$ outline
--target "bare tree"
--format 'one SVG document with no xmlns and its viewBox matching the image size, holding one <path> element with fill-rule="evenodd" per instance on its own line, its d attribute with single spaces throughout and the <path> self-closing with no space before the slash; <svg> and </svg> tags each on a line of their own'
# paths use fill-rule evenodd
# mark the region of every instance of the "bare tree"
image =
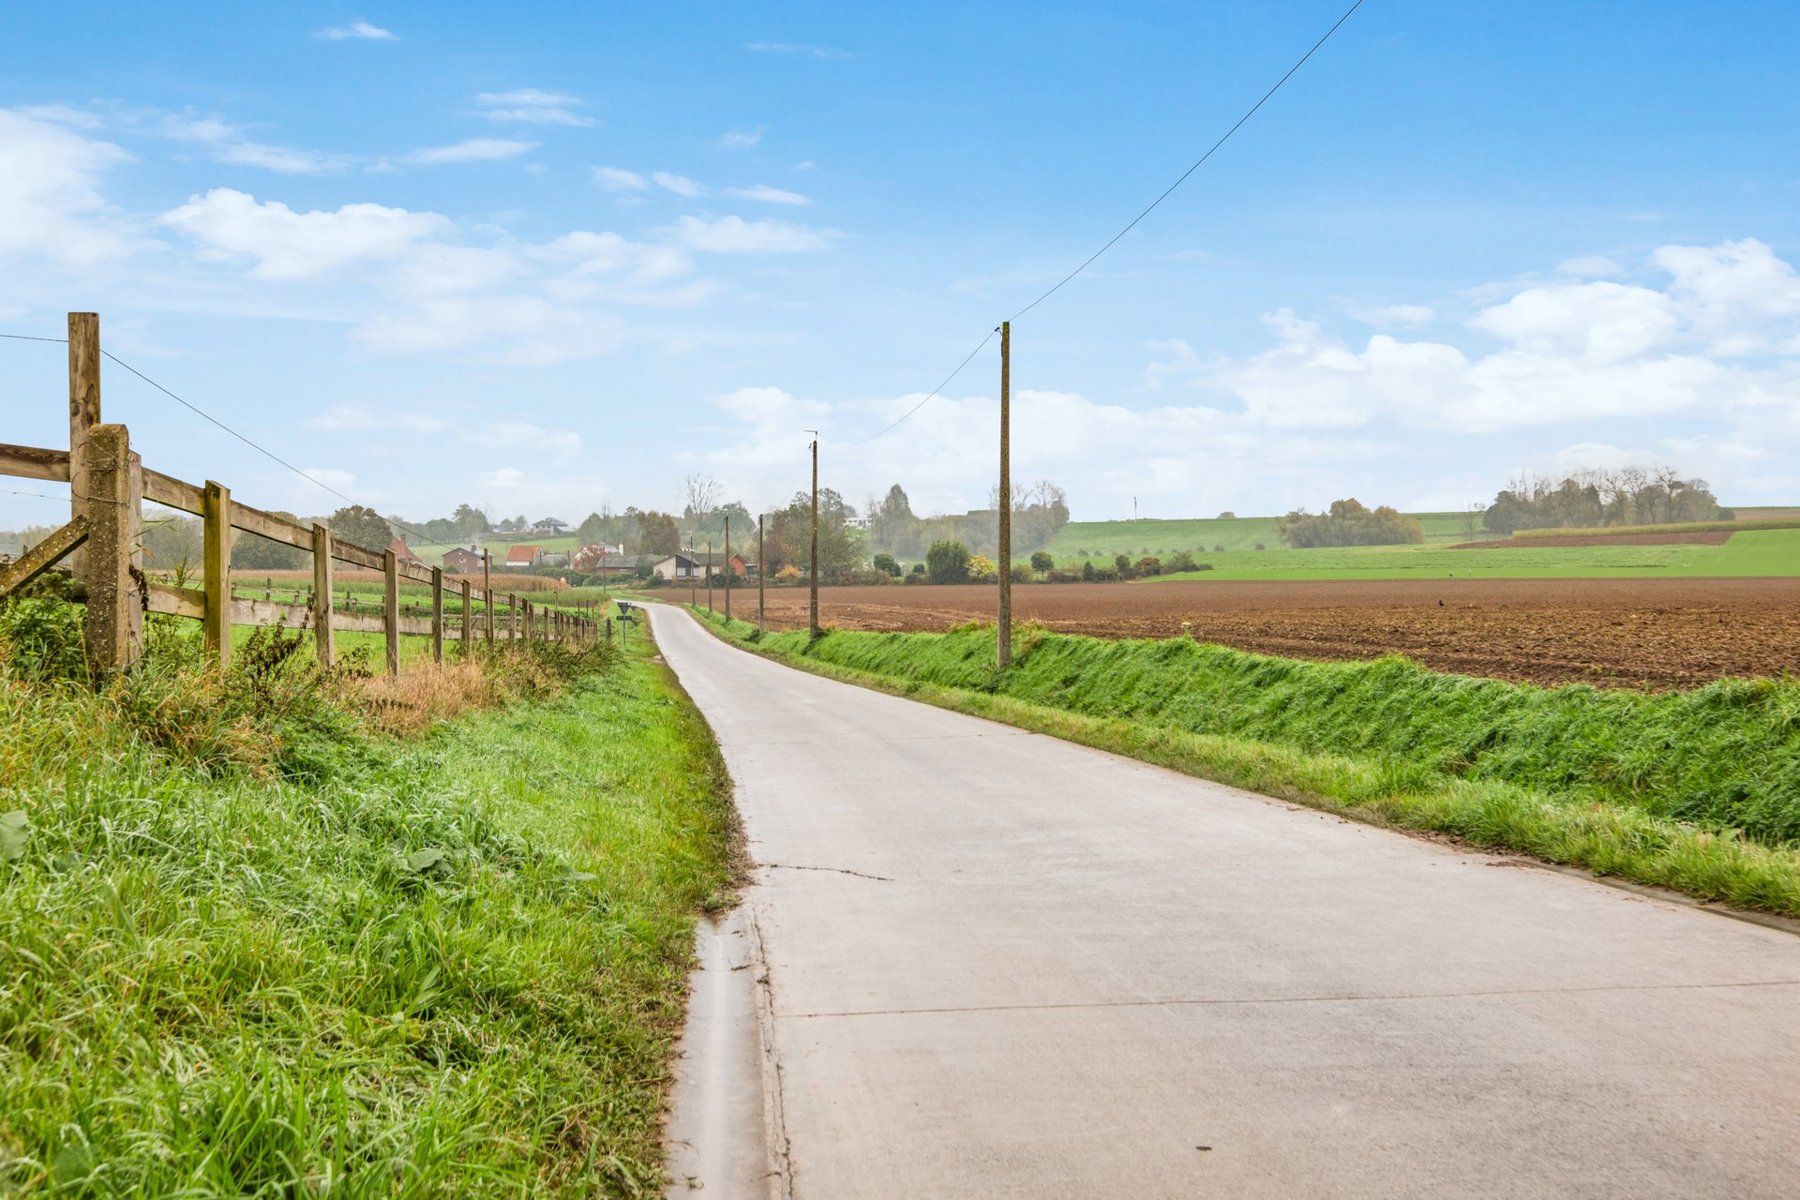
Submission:
<svg viewBox="0 0 1800 1200">
<path fill-rule="evenodd" d="M 685 479 L 686 517 L 696 524 L 703 522 L 718 506 L 722 490 L 718 481 L 706 475 L 690 475 Z"/>
</svg>

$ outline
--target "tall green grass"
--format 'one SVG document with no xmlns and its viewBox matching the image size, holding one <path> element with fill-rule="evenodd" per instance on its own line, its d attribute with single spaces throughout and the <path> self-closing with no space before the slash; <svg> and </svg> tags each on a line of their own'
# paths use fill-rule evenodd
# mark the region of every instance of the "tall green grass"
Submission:
<svg viewBox="0 0 1800 1200">
<path fill-rule="evenodd" d="M 155 668 L 110 691 L 22 676 L 16 654 L 0 674 L 0 814 L 0 863 L 0 1194 L 69 1195 L 660 1196 L 659 1110 L 690 957 L 693 915 L 727 888 L 731 817 L 722 767 L 704 726 L 659 664 L 613 654 L 553 699 L 476 713 L 411 743 L 369 735 L 352 713 L 296 693 L 281 733 L 273 709 L 251 705 L 214 722 L 218 737 L 164 736 L 201 726 L 230 681 Z M 239 735 L 283 740 L 283 754 L 258 757 Z"/>
<path fill-rule="evenodd" d="M 1435 673 L 1397 657 L 1362 663 L 1318 663 L 1256 655 L 1188 640 L 1109 641 L 1022 629 L 1013 668 L 995 669 L 993 629 L 972 627 L 943 634 L 830 632 L 810 644 L 804 632 L 758 635 L 751 625 L 713 623 L 725 635 L 791 661 L 823 665 L 856 678 L 1283 795 L 1355 810 L 1398 824 L 1455 833 L 1483 845 L 1513 848 L 1749 906 L 1800 915 L 1800 683 L 1790 680 L 1726 681 L 1689 692 L 1643 694 L 1578 686 L 1548 689 Z"/>
</svg>

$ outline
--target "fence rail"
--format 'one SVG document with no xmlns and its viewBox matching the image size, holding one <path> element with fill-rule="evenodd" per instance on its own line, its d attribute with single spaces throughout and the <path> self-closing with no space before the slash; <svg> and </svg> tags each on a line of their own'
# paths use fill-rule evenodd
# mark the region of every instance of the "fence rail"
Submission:
<svg viewBox="0 0 1800 1200">
<path fill-rule="evenodd" d="M 228 487 L 211 480 L 199 486 L 142 466 L 125 426 L 100 421 L 99 323 L 97 314 L 73 313 L 69 315 L 70 449 L 60 450 L 0 443 L 0 475 L 70 484 L 72 519 L 0 572 L 0 596 L 8 595 L 67 558 L 88 607 L 87 652 L 91 671 L 99 678 L 131 668 L 142 654 L 142 614 L 153 612 L 202 621 L 208 653 L 222 665 L 230 662 L 233 624 L 313 629 L 318 660 L 329 666 L 335 659 L 334 633 L 339 630 L 383 634 L 388 674 L 399 672 L 399 638 L 404 634 L 431 636 L 434 659 L 441 661 L 445 640 L 590 640 L 597 636 L 597 622 L 506 594 L 504 625 L 496 623 L 497 598 L 485 575 L 478 595 L 467 578 L 460 580 L 461 620 L 448 626 L 444 615 L 444 571 L 401 559 L 392 547 L 376 550 L 336 538 L 324 523 L 306 525 L 234 500 Z M 305 604 L 233 596 L 230 551 L 234 529 L 312 553 L 313 589 Z M 202 588 L 189 588 L 150 578 L 143 569 L 142 506 L 147 502 L 199 516 L 203 523 Z M 337 612 L 331 600 L 334 561 L 382 572 L 384 587 L 380 613 Z M 398 591 L 401 579 L 431 587 L 431 617 L 401 614 Z M 475 600 L 485 608 L 479 630 L 475 624 Z"/>
</svg>

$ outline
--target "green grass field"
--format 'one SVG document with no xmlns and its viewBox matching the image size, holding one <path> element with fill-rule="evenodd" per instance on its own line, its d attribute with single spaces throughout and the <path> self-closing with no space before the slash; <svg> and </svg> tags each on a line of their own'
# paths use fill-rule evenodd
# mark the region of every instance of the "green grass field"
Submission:
<svg viewBox="0 0 1800 1200">
<path fill-rule="evenodd" d="M 1213 570 L 1162 576 L 1155 580 L 1353 580 L 1474 578 L 1610 578 L 1800 576 L 1800 529 L 1740 531 L 1722 545 L 1585 545 L 1457 550 L 1444 545 L 1232 551 L 1196 555 L 1200 561 L 1212 564 Z"/>
<path fill-rule="evenodd" d="M 1082 555 L 1109 561 L 1121 552 L 1135 558 L 1145 555 L 1165 556 L 1183 549 L 1198 555 L 1222 544 L 1227 551 L 1253 551 L 1260 542 L 1270 552 L 1290 550 L 1277 535 L 1275 517 L 1229 518 L 1086 522 L 1072 521 L 1063 527 L 1045 548 L 1060 562 L 1073 559 L 1078 566 Z M 1475 526 L 1472 536 L 1466 513 L 1422 513 L 1416 515 L 1425 529 L 1428 544 L 1478 540 L 1493 536 Z"/>
<path fill-rule="evenodd" d="M 732 828 L 727 781 L 706 727 L 641 640 L 632 658 L 577 680 L 558 698 L 470 715 L 412 743 L 365 735 L 345 713 L 218 716 L 218 736 L 260 746 L 306 735 L 257 769 L 183 749 L 213 718 L 218 682 L 145 674 L 122 696 L 0 677 L 0 808 L 25 814 L 0 826 L 0 1194 L 85 1196 L 662 1196 L 660 1117 L 672 1043 L 680 1030 L 695 915 L 728 889 Z"/>
<path fill-rule="evenodd" d="M 992 627 L 944 633 L 759 633 L 752 625 L 709 617 L 695 614 L 722 635 L 796 665 L 1380 823 L 1452 834 L 1477 845 L 1514 850 L 1746 906 L 1800 917 L 1800 686 L 1792 681 L 1726 681 L 1688 692 L 1645 694 L 1574 686 L 1550 689 L 1436 673 L 1397 658 L 1355 663 L 1320 663 L 1255 655 L 1186 639 L 1109 641 L 1023 628 L 1015 638 L 1015 666 L 998 671 Z"/>
</svg>

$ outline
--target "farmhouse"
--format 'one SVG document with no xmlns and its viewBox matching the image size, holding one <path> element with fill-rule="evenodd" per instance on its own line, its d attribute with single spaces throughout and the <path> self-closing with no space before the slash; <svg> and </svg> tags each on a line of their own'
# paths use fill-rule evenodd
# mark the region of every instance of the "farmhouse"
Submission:
<svg viewBox="0 0 1800 1200">
<path fill-rule="evenodd" d="M 527 568 L 540 565 L 543 555 L 543 549 L 535 544 L 515 544 L 508 548 L 506 563 L 508 569 Z"/>
<path fill-rule="evenodd" d="M 529 531 L 533 536 L 546 537 L 555 537 L 565 535 L 569 530 L 569 525 L 565 521 L 552 517 L 547 517 L 534 522 L 531 526 Z"/>
<path fill-rule="evenodd" d="M 699 578 L 703 572 L 701 564 L 689 553 L 683 552 L 664 557 L 653 564 L 652 570 L 657 577 L 667 580 L 687 580 Z"/>
<path fill-rule="evenodd" d="M 757 564 L 748 560 L 741 554 L 733 553 L 723 565 L 737 578 L 744 579 L 755 579 Z"/>
<path fill-rule="evenodd" d="M 444 554 L 442 560 L 444 571 L 456 574 L 469 574 L 480 570 L 483 565 L 483 555 L 471 548 L 457 547 Z"/>
<path fill-rule="evenodd" d="M 391 540 L 388 548 L 394 552 L 397 561 L 404 563 L 423 565 L 422 561 L 402 539 L 396 536 Z"/>
</svg>

